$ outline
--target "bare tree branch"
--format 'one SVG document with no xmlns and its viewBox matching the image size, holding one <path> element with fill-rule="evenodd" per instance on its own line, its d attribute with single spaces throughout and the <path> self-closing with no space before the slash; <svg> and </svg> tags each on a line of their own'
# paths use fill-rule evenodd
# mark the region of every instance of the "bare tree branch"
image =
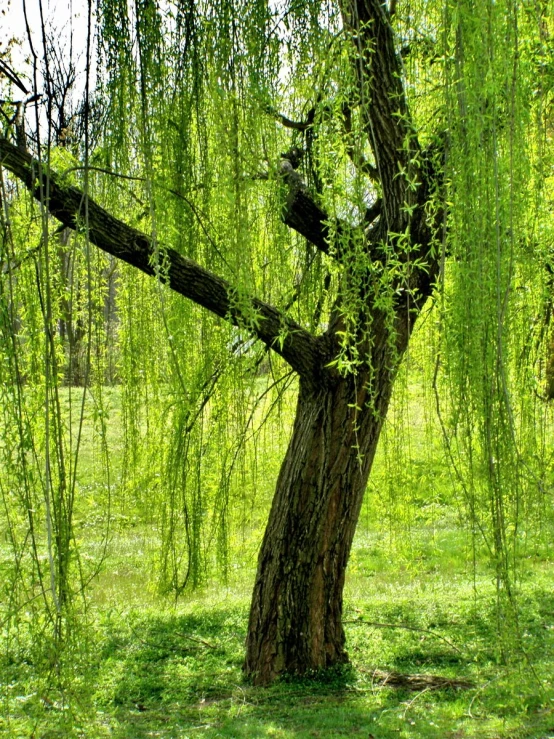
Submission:
<svg viewBox="0 0 554 739">
<path fill-rule="evenodd" d="M 311 333 L 274 307 L 256 298 L 243 294 L 228 282 L 170 248 L 160 248 L 145 234 L 129 226 L 109 213 L 79 189 L 62 183 L 61 178 L 51 171 L 46 174 L 46 168 L 28 154 L 20 150 L 4 138 L 0 138 L 0 164 L 22 181 L 38 200 L 41 195 L 41 184 L 48 193 L 47 207 L 49 212 L 65 226 L 73 229 L 86 230 L 90 241 L 103 250 L 169 285 L 172 289 L 234 324 L 243 326 L 283 357 L 295 371 L 308 378 L 314 378 L 321 366 L 320 343 Z M 87 200 L 87 220 L 85 221 L 85 202 Z"/>
<path fill-rule="evenodd" d="M 284 126 L 291 129 L 297 130 L 304 131 L 309 128 L 310 125 L 312 125 L 313 121 L 293 121 L 270 106 L 267 106 L 267 113 L 272 116 L 277 120 Z"/>
<path fill-rule="evenodd" d="M 21 80 L 15 72 L 4 60 L 0 59 L 0 74 L 4 75 L 14 84 L 27 96 L 29 92 Z"/>
</svg>

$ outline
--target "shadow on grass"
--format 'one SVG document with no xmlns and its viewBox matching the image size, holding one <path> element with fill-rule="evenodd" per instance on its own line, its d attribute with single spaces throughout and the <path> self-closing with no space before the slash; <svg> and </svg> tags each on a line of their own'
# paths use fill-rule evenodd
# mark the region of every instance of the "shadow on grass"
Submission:
<svg viewBox="0 0 554 739">
<path fill-rule="evenodd" d="M 227 608 L 191 615 L 132 619 L 112 633 L 106 642 L 102 659 L 106 670 L 101 681 L 112 689 L 102 696 L 113 718 L 110 735 L 122 739 L 156 736 L 182 738 L 191 736 L 224 737 L 308 737 L 373 736 L 382 739 L 401 736 L 419 736 L 415 733 L 399 734 L 399 726 L 415 727 L 403 714 L 414 695 L 406 691 L 380 688 L 351 668 L 322 673 L 308 679 L 286 678 L 267 688 L 255 688 L 244 680 L 241 669 L 245 634 L 245 618 L 243 609 Z M 447 736 L 442 727 L 427 726 L 423 736 L 434 738 Z M 443 691 L 441 702 L 460 700 L 455 691 Z"/>
<path fill-rule="evenodd" d="M 107 735 L 120 739 L 140 739 L 144 737 L 289 737 L 293 738 L 359 736 L 377 739 L 442 739 L 541 738 L 554 734 L 552 714 L 551 663 L 553 651 L 553 599 L 551 591 L 538 587 L 529 593 L 520 615 L 527 653 L 534 658 L 533 671 L 521 660 L 502 667 L 496 660 L 496 623 L 492 606 L 483 599 L 477 606 L 470 600 L 439 608 L 435 601 L 409 601 L 398 605 L 393 613 L 387 605 L 377 608 L 361 603 L 369 623 L 348 625 L 348 641 L 354 668 L 303 679 L 285 679 L 267 688 L 255 688 L 244 680 L 242 672 L 246 626 L 246 605 L 242 602 L 198 608 L 186 614 L 119 614 L 105 624 L 95 705 L 104 716 L 108 733 L 95 732 L 94 737 Z M 379 686 L 372 677 L 373 668 L 475 680 L 471 690 L 421 690 L 415 692 Z M 393 629 L 369 628 L 371 619 L 382 626 L 384 622 L 412 625 Z"/>
</svg>

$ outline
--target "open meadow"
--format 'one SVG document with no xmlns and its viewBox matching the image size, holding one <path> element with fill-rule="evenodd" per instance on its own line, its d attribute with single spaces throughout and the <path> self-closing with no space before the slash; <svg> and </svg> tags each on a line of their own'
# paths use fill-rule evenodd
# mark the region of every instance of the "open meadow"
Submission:
<svg viewBox="0 0 554 739">
<path fill-rule="evenodd" d="M 206 581 L 178 597 L 161 592 L 158 578 L 161 543 L 158 514 L 148 503 L 113 487 L 109 529 L 94 477 L 94 413 L 85 414 L 84 442 L 80 453 L 82 496 L 76 528 L 83 567 L 94 565 L 84 598 L 76 605 L 75 621 L 59 656 L 37 620 L 9 619 L 4 601 L 0 732 L 7 737 L 83 737 L 87 739 L 106 737 L 341 737 L 460 739 L 545 739 L 554 735 L 554 595 L 552 584 L 551 520 L 544 520 L 545 532 L 528 545 L 522 537 L 517 585 L 517 623 L 500 624 L 498 594 L 485 549 L 464 520 L 447 465 L 429 441 L 433 436 L 420 410 L 421 395 L 408 392 L 411 455 L 399 479 L 391 481 L 387 455 L 394 451 L 393 434 L 387 430 L 377 462 L 373 485 L 368 491 L 349 565 L 345 594 L 344 621 L 351 666 L 304 678 L 285 677 L 269 687 L 254 687 L 242 674 L 248 610 L 264 516 L 271 492 L 270 484 L 256 512 L 247 519 L 235 517 L 226 573 L 214 571 Z M 121 433 L 118 388 L 107 390 L 111 407 L 107 433 L 110 449 L 117 450 Z M 114 478 L 122 472 L 116 451 L 112 457 Z M 268 459 L 258 450 L 270 477 L 276 474 Z M 7 567 L 11 554 L 3 543 L 3 566 Z M 82 390 L 72 389 L 73 402 L 82 400 Z M 66 411 L 70 395 L 65 389 Z"/>
</svg>

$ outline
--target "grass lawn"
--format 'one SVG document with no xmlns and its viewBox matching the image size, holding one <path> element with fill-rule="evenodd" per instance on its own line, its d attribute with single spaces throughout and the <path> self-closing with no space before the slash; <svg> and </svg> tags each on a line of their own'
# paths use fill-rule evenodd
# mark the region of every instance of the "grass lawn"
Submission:
<svg viewBox="0 0 554 739">
<path fill-rule="evenodd" d="M 267 688 L 254 687 L 244 680 L 241 667 L 260 528 L 236 529 L 227 580 L 211 581 L 202 590 L 188 591 L 176 601 L 160 593 L 152 576 L 161 537 L 155 522 L 129 506 L 128 516 L 114 483 L 111 531 L 106 541 L 101 483 L 95 482 L 91 414 L 85 418 L 79 485 L 89 507 L 75 525 L 83 565 L 104 561 L 89 587 L 86 607 L 78 605 L 79 616 L 59 662 L 54 656 L 46 625 L 21 613 L 18 625 L 4 630 L 0 660 L 0 736 L 45 739 L 69 737 L 130 739 L 152 737 L 333 737 L 461 739 L 554 739 L 554 592 L 552 586 L 552 552 L 546 536 L 522 552 L 518 584 L 519 622 L 516 626 L 498 615 L 496 587 L 483 550 L 472 550 L 469 532 L 460 525 L 459 509 L 446 494 L 446 464 L 438 457 L 431 467 L 420 447 L 413 450 L 414 462 L 404 478 L 392 479 L 382 453 L 371 483 L 376 505 L 362 514 L 349 567 L 345 597 L 344 619 L 351 665 L 343 670 L 308 677 L 284 679 Z M 109 391 L 106 402 L 113 407 L 108 431 L 115 480 L 120 466 L 117 391 Z M 413 499 L 385 497 L 407 487 Z M 6 541 L 1 545 L 2 565 L 11 559 Z M 417 501 L 430 495 L 431 503 L 422 508 Z M 405 517 L 394 525 L 395 514 Z"/>
<path fill-rule="evenodd" d="M 429 557 L 428 566 L 415 574 L 406 564 L 387 559 L 384 539 L 366 532 L 358 536 L 345 602 L 345 625 L 352 664 L 348 669 L 305 679 L 286 679 L 268 688 L 253 687 L 243 680 L 241 667 L 253 570 L 245 567 L 230 586 L 214 586 L 176 605 L 160 598 L 148 583 L 146 572 L 138 566 L 149 540 L 135 529 L 118 534 L 111 543 L 113 562 L 95 582 L 88 619 L 69 646 L 62 667 L 64 690 L 56 688 L 56 674 L 37 670 L 41 647 L 23 639 L 2 666 L 3 691 L 0 732 L 9 737 L 229 737 L 413 737 L 446 738 L 481 737 L 546 739 L 554 736 L 554 600 L 547 562 L 534 563 L 533 574 L 521 587 L 520 627 L 522 647 L 503 663 L 494 606 L 495 590 L 483 579 L 476 592 L 463 572 L 437 573 L 440 551 Z M 467 687 L 438 686 L 419 682 L 422 675 L 469 681 Z M 399 674 L 412 676 L 411 686 L 387 686 L 387 673 L 392 683 Z M 46 644 L 41 659 L 48 660 Z"/>
</svg>

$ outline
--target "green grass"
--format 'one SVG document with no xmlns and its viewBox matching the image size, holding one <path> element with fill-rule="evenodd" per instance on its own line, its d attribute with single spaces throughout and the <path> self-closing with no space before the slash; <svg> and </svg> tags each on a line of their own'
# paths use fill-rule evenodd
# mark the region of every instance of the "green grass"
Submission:
<svg viewBox="0 0 554 739">
<path fill-rule="evenodd" d="M 231 563 L 227 576 L 210 577 L 203 590 L 189 592 L 176 602 L 160 593 L 155 579 L 161 534 L 148 505 L 137 505 L 137 492 L 117 480 L 121 466 L 119 391 L 111 388 L 104 397 L 110 413 L 108 436 L 113 477 L 111 528 L 106 541 L 105 484 L 95 473 L 100 466 L 94 411 L 87 406 L 79 469 L 76 533 L 85 574 L 100 569 L 88 587 L 87 608 L 77 599 L 75 619 L 60 659 L 41 620 L 21 610 L 18 625 L 4 635 L 0 657 L 0 737 L 120 739 L 155 737 L 328 737 L 359 736 L 368 739 L 554 739 L 554 593 L 552 587 L 552 551 L 546 531 L 521 548 L 518 591 L 519 623 L 498 618 L 497 595 L 485 549 L 461 524 L 447 465 L 437 445 L 428 449 L 420 414 L 414 421 L 414 438 L 408 466 L 398 465 L 392 478 L 384 450 L 378 459 L 352 553 L 345 592 L 344 616 L 351 667 L 302 679 L 286 678 L 267 688 L 254 687 L 245 681 L 241 670 L 251 588 L 268 495 L 260 494 L 255 508 L 231 534 Z M 471 688 L 411 691 L 382 685 L 375 670 L 470 680 Z M 12 566 L 7 541 L 0 543 L 0 568 Z M 270 489 L 279 461 L 274 460 L 263 484 Z M 78 403 L 81 391 L 75 390 L 73 403 Z M 148 496 L 148 478 L 141 494 Z"/>
<path fill-rule="evenodd" d="M 434 567 L 415 575 L 385 557 L 386 547 L 380 537 L 360 537 L 346 594 L 345 621 L 352 668 L 302 679 L 287 678 L 268 688 L 253 687 L 244 680 L 241 669 L 252 569 L 242 571 L 231 587 L 212 587 L 178 605 L 170 604 L 147 585 L 147 575 L 129 564 L 140 557 L 136 529 L 129 529 L 127 558 L 121 533 L 109 567 L 96 584 L 87 623 L 67 649 L 59 676 L 39 669 L 40 650 L 21 631 L 19 645 L 1 668 L 3 691 L 0 732 L 9 737 L 119 737 L 311 737 L 372 736 L 376 739 L 427 737 L 431 739 L 474 737 L 512 739 L 527 737 L 537 739 L 554 736 L 554 595 L 546 569 L 522 585 L 520 627 L 523 649 L 512 649 L 510 659 L 503 665 L 496 620 L 494 587 L 483 578 L 476 593 L 463 573 L 437 573 Z M 470 679 L 472 688 L 410 691 L 380 685 L 374 674 L 375 669 Z"/>
</svg>

